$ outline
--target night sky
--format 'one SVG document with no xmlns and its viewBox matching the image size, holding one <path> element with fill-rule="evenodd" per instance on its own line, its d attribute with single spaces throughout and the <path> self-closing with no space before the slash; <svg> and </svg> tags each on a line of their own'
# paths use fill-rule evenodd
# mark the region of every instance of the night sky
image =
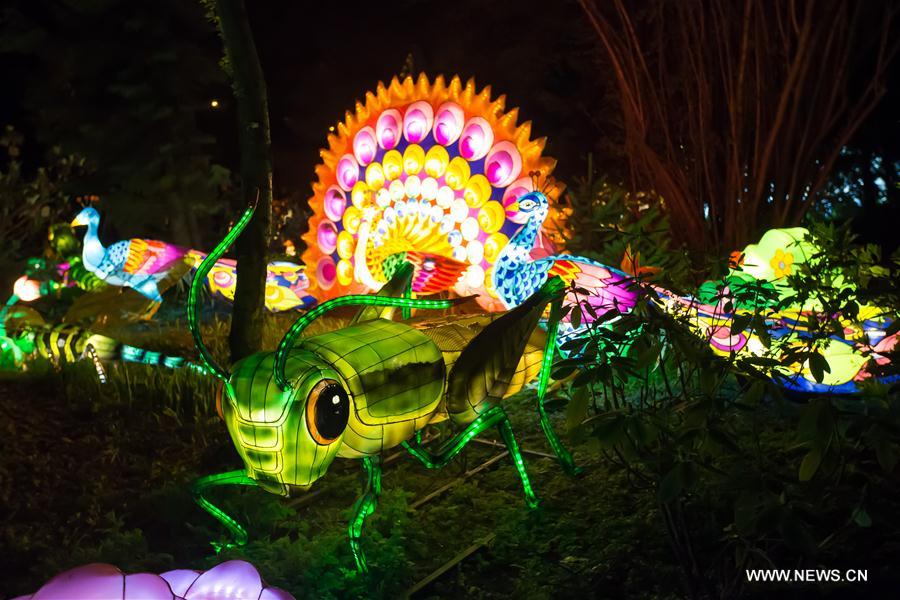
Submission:
<svg viewBox="0 0 900 600">
<path fill-rule="evenodd" d="M 268 88 L 276 196 L 302 203 L 308 195 L 320 149 L 325 145 L 328 132 L 370 89 L 398 74 L 411 54 L 415 74 L 474 77 L 479 87 L 490 84 L 495 94 L 506 94 L 507 108 L 520 107 L 520 121 L 533 121 L 533 137 L 548 137 L 546 154 L 558 160 L 556 176 L 569 183 L 586 173 L 589 153 L 598 172 L 624 182 L 619 111 L 613 83 L 594 34 L 576 1 L 452 1 L 401 0 L 394 2 L 247 2 L 248 10 Z M 16 48 L 10 33 L 24 28 L 6 9 L 0 10 L 0 65 L 5 79 L 0 101 L 0 123 L 10 123 L 26 133 L 25 163 L 38 164 L 52 143 L 89 155 L 96 149 L 103 167 L 80 191 L 108 198 L 111 235 L 167 235 L 125 216 L 115 195 L 119 181 L 143 163 L 139 155 L 115 167 L 130 151 L 93 146 L 79 130 L 84 127 L 123 129 L 116 134 L 140 147 L 152 135 L 158 148 L 182 135 L 179 126 L 165 132 L 139 114 L 123 124 L 107 120 L 132 108 L 127 101 L 105 91 L 122 78 L 140 79 L 145 68 L 163 108 L 190 111 L 200 134 L 214 136 L 207 151 L 212 161 L 236 171 L 238 163 L 236 120 L 228 81 L 216 66 L 222 45 L 197 4 L 167 1 L 161 2 L 10 0 L 9 5 L 44 30 L 44 38 L 28 53 L 5 53 Z M 889 157 L 900 157 L 897 76 L 891 77 L 885 97 L 852 142 Z M 152 52 L 170 50 L 176 59 L 161 76 L 153 61 Z M 159 178 L 159 169 L 146 175 L 147 179 Z M 215 110 L 208 105 L 213 98 L 220 102 Z M 53 111 L 68 111 L 54 119 Z"/>
<path fill-rule="evenodd" d="M 248 5 L 259 51 L 268 82 L 277 185 L 293 187 L 310 180 L 326 132 L 369 90 L 398 73 L 411 53 L 416 73 L 459 75 L 465 80 L 473 76 L 480 87 L 486 85 L 507 96 L 507 107 L 520 106 L 520 121 L 533 120 L 535 136 L 548 136 L 548 154 L 560 160 L 560 173 L 583 174 L 586 152 L 603 133 L 604 117 L 593 117 L 603 87 L 595 81 L 593 39 L 575 2 L 484 2 L 473 0 L 452 3 L 406 0 L 388 3 L 297 3 L 253 2 Z"/>
</svg>

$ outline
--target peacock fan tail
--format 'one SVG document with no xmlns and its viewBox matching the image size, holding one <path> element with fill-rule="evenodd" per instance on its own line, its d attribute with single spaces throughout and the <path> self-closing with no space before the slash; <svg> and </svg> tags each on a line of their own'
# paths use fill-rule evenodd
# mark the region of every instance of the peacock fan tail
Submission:
<svg viewBox="0 0 900 600">
<path fill-rule="evenodd" d="M 491 271 L 502 248 L 528 218 L 517 211 L 517 198 L 535 189 L 535 180 L 547 182 L 556 162 L 543 154 L 545 138 L 531 139 L 531 122 L 517 124 L 518 109 L 506 110 L 504 96 L 492 99 L 490 86 L 477 91 L 473 79 L 464 84 L 459 78 L 430 80 L 424 75 L 379 85 L 365 97 L 328 138 L 328 149 L 322 149 L 310 204 L 313 211 L 304 240 L 308 246 L 302 258 L 309 271 L 310 291 L 320 302 L 340 295 L 376 292 L 388 278 L 393 264 L 401 258 L 415 265 L 413 291 L 421 295 L 451 290 L 460 295 L 477 295 L 480 305 L 487 310 L 505 310 L 491 284 Z M 564 214 L 554 204 L 563 187 L 545 183 L 553 207 L 546 222 L 564 228 Z M 545 233 L 544 245 L 553 245 Z"/>
</svg>

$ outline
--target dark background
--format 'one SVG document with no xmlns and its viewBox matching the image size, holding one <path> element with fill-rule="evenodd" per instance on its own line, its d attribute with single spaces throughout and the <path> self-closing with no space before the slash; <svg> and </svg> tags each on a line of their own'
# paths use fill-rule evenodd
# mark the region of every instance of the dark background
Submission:
<svg viewBox="0 0 900 600">
<path fill-rule="evenodd" d="M 222 47 L 200 4 L 183 0 L 10 0 L 0 11 L 0 71 L 4 76 L 0 100 L 0 124 L 11 124 L 25 134 L 24 163 L 27 169 L 40 165 L 54 144 L 89 157 L 95 172 L 72 183 L 73 193 L 99 195 L 104 216 L 101 235 L 109 239 L 144 235 L 205 248 L 216 238 L 234 182 L 217 165 L 234 172 L 237 165 L 236 123 L 228 80 L 218 67 Z M 520 107 L 520 121 L 533 120 L 533 136 L 548 138 L 546 153 L 559 160 L 556 175 L 567 183 L 586 174 L 589 154 L 597 172 L 623 182 L 617 98 L 593 33 L 575 1 L 455 1 L 400 0 L 393 2 L 247 2 L 251 22 L 268 85 L 276 195 L 303 211 L 319 153 L 328 132 L 365 93 L 411 65 L 413 73 L 469 77 L 507 97 L 507 107 Z M 838 168 L 842 183 L 863 207 L 850 206 L 840 214 L 858 217 L 859 231 L 882 243 L 895 243 L 897 167 L 900 163 L 900 100 L 894 76 L 881 103 L 849 145 L 852 151 Z M 886 181 L 886 193 L 873 184 L 879 176 Z M 876 169 L 872 156 L 883 158 Z"/>
</svg>

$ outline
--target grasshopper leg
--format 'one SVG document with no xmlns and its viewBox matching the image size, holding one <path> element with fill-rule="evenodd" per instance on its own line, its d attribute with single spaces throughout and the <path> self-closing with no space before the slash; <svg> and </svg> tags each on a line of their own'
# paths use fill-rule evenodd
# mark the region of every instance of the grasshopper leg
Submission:
<svg viewBox="0 0 900 600">
<path fill-rule="evenodd" d="M 506 412 L 499 406 L 492 406 L 472 422 L 461 432 L 443 444 L 437 453 L 430 453 L 417 444 L 413 445 L 403 441 L 404 448 L 428 468 L 439 468 L 444 466 L 453 458 L 475 437 L 485 430 L 491 427 L 497 427 L 505 443 L 522 482 L 528 506 L 532 508 L 538 505 L 538 500 L 531 485 L 520 450 L 514 436 Z"/>
<path fill-rule="evenodd" d="M 526 502 L 529 508 L 537 508 L 539 501 L 535 494 L 528 475 L 520 449 L 513 433 L 511 425 L 507 416 L 504 410 L 503 419 L 496 425 L 505 443 L 511 458 L 520 478 L 525 496 Z"/>
<path fill-rule="evenodd" d="M 224 548 L 235 546 L 242 546 L 246 544 L 248 537 L 246 530 L 235 520 L 218 507 L 205 498 L 204 494 L 211 488 L 227 485 L 255 486 L 259 484 L 248 476 L 244 470 L 237 470 L 228 472 L 205 476 L 194 481 L 191 486 L 191 492 L 196 503 L 207 512 L 225 526 L 231 535 L 233 543 L 220 544 L 213 542 L 217 552 Z"/>
<path fill-rule="evenodd" d="M 556 339 L 561 311 L 561 298 L 552 302 L 550 314 L 547 324 L 548 335 L 538 382 L 537 407 L 542 430 L 565 472 L 570 475 L 576 475 L 581 472 L 581 468 L 577 467 L 570 452 L 564 446 L 553 428 L 546 411 L 544 403 L 549 382 L 551 368 L 556 350 Z"/>
<path fill-rule="evenodd" d="M 475 437 L 485 430 L 500 423 L 506 417 L 505 412 L 498 406 L 492 406 L 470 423 L 460 432 L 445 442 L 436 453 L 429 452 L 420 446 L 418 442 L 413 444 L 405 441 L 401 444 L 410 454 L 428 468 L 441 468 L 445 466 Z"/>
<path fill-rule="evenodd" d="M 375 511 L 381 490 L 381 471 L 380 456 L 363 458 L 363 464 L 367 477 L 366 488 L 354 506 L 354 513 L 349 525 L 349 535 L 351 548 L 356 564 L 358 572 L 368 572 L 367 562 L 360 544 L 360 540 L 365 519 Z"/>
</svg>

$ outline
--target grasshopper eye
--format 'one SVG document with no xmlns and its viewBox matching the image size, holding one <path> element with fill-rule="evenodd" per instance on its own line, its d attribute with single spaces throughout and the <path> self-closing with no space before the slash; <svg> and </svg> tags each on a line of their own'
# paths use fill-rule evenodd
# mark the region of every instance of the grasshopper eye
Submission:
<svg viewBox="0 0 900 600">
<path fill-rule="evenodd" d="M 337 381 L 329 379 L 323 379 L 310 392 L 306 407 L 306 417 L 308 429 L 314 440 L 321 445 L 327 445 L 334 441 L 346 428 L 349 416 L 349 398 L 345 390 Z"/>
</svg>

